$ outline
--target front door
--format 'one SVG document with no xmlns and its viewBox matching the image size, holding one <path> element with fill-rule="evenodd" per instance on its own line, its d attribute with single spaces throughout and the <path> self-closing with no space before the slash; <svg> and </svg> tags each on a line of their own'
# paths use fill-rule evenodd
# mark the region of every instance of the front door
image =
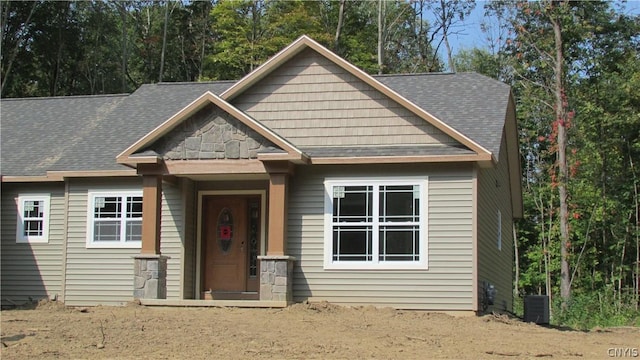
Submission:
<svg viewBox="0 0 640 360">
<path fill-rule="evenodd" d="M 257 298 L 258 283 L 257 274 L 257 257 L 259 250 L 260 197 L 255 195 L 216 195 L 203 197 L 203 284 L 203 291 L 210 291 L 213 299 L 242 299 Z"/>
</svg>

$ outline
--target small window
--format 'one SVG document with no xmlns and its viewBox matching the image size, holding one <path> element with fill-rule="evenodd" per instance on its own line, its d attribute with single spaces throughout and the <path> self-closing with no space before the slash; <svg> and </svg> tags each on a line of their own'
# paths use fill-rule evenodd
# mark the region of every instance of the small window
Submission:
<svg viewBox="0 0 640 360">
<path fill-rule="evenodd" d="M 325 269 L 408 269 L 419 268 L 426 269 L 427 262 L 426 239 L 426 179 L 387 180 L 326 180 L 325 185 L 326 192 L 325 211 Z"/>
<path fill-rule="evenodd" d="M 19 195 L 17 201 L 18 208 L 16 242 L 21 243 L 47 243 L 48 239 L 50 195 Z"/>
<path fill-rule="evenodd" d="M 88 223 L 88 247 L 129 247 L 138 248 L 141 246 L 142 234 L 142 192 L 127 192 L 125 193 L 89 193 L 89 200 Z"/>
<path fill-rule="evenodd" d="M 497 212 L 497 249 L 501 251 L 502 249 L 502 221 L 501 212 L 499 209 Z"/>
</svg>

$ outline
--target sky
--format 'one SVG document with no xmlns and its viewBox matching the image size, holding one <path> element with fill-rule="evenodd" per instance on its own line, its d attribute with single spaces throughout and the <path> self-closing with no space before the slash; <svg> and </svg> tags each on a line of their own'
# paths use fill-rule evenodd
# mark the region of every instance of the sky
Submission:
<svg viewBox="0 0 640 360">
<path fill-rule="evenodd" d="M 455 31 L 458 32 L 449 38 L 450 43 L 454 54 L 458 53 L 460 50 L 471 49 L 475 47 L 483 48 L 487 48 L 489 44 L 487 38 L 487 34 L 483 33 L 480 28 L 481 23 L 486 20 L 484 16 L 484 6 L 488 1 L 477 1 L 476 7 L 470 15 L 456 27 Z M 625 13 L 638 15 L 640 12 L 640 0 L 631 0 L 624 3 L 624 9 Z M 445 51 L 441 48 L 441 55 L 445 58 Z M 620 4 L 621 1 L 614 1 Z"/>
</svg>

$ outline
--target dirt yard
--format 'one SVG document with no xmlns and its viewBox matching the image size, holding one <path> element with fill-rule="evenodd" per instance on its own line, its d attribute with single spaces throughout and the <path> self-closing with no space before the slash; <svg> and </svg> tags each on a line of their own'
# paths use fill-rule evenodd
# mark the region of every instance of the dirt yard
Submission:
<svg viewBox="0 0 640 360">
<path fill-rule="evenodd" d="M 69 308 L 55 303 L 45 303 L 32 310 L 6 310 L 1 313 L 1 359 L 139 359 L 143 358 L 218 359 L 519 359 L 542 358 L 565 359 L 604 359 L 610 357 L 611 348 L 625 349 L 631 356 L 640 346 L 640 328 L 615 328 L 585 332 L 546 328 L 497 315 L 457 318 L 442 314 L 365 307 L 349 308 L 325 304 L 298 304 L 285 309 L 193 308 L 158 308 L 135 305 L 119 307 Z"/>
</svg>

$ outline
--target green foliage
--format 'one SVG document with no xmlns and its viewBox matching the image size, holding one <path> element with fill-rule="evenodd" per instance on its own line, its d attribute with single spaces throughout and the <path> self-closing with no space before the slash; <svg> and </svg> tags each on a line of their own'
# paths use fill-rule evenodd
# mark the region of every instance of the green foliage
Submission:
<svg viewBox="0 0 640 360">
<path fill-rule="evenodd" d="M 470 50 L 463 50 L 457 53 L 454 59 L 457 71 L 462 72 L 477 72 L 486 76 L 497 79 L 501 79 L 501 73 L 503 69 L 500 63 L 499 56 L 491 54 L 488 50 L 475 48 Z"/>
<path fill-rule="evenodd" d="M 1 69 L 2 97 L 69 95 L 131 92 L 142 84 L 160 81 L 192 81 L 218 79 L 240 79 L 301 35 L 306 34 L 369 73 L 380 71 L 377 59 L 378 23 L 377 2 L 361 0 L 345 2 L 341 35 L 336 45 L 335 38 L 338 22 L 339 0 L 314 1 L 234 0 L 206 1 L 143 0 L 129 1 L 114 0 L 100 1 L 1 1 L 2 35 Z M 436 31 L 422 18 L 422 11 L 427 8 L 428 2 L 384 1 L 384 72 L 392 73 L 442 70 L 442 65 L 431 43 L 434 39 L 430 32 Z"/>
<path fill-rule="evenodd" d="M 640 132 L 638 93 L 640 34 L 640 17 L 626 15 L 613 8 L 613 3 L 601 1 L 581 2 L 493 2 L 489 4 L 492 16 L 500 16 L 505 26 L 504 33 L 512 34 L 495 55 L 475 51 L 459 55 L 460 65 L 512 83 L 517 104 L 523 172 L 524 219 L 518 222 L 519 264 L 519 289 L 520 294 L 547 293 L 553 297 L 556 323 L 579 327 L 608 326 L 637 321 L 636 305 L 638 297 L 618 295 L 637 292 L 638 206 L 638 171 Z M 569 136 L 567 158 L 569 177 L 567 182 L 570 238 L 567 246 L 571 285 L 574 295 L 566 310 L 559 308 L 560 253 L 558 200 L 557 195 L 555 112 L 553 93 L 554 65 L 554 40 L 548 14 L 554 14 L 561 24 L 565 74 L 563 95 L 570 115 L 566 124 Z M 495 72 L 496 62 L 501 71 Z"/>
<path fill-rule="evenodd" d="M 579 330 L 590 330 L 599 327 L 630 326 L 640 326 L 640 311 L 636 308 L 634 295 L 629 290 L 623 294 L 617 292 L 611 285 L 597 291 L 574 292 L 567 308 L 563 310 L 561 299 L 554 299 L 550 309 L 552 315 L 551 324 L 557 326 L 564 326 Z M 524 317 L 524 297 L 516 296 L 513 303 L 513 313 L 520 317 Z"/>
<path fill-rule="evenodd" d="M 570 301 L 566 310 L 562 309 L 560 301 L 555 301 L 553 305 L 553 315 L 552 323 L 558 325 L 567 326 L 575 329 L 588 330 L 598 327 L 629 326 L 640 326 L 640 311 L 635 307 L 633 295 L 629 293 L 623 294 L 618 293 L 612 286 L 608 286 L 596 292 L 580 293 L 574 293 Z"/>
</svg>

